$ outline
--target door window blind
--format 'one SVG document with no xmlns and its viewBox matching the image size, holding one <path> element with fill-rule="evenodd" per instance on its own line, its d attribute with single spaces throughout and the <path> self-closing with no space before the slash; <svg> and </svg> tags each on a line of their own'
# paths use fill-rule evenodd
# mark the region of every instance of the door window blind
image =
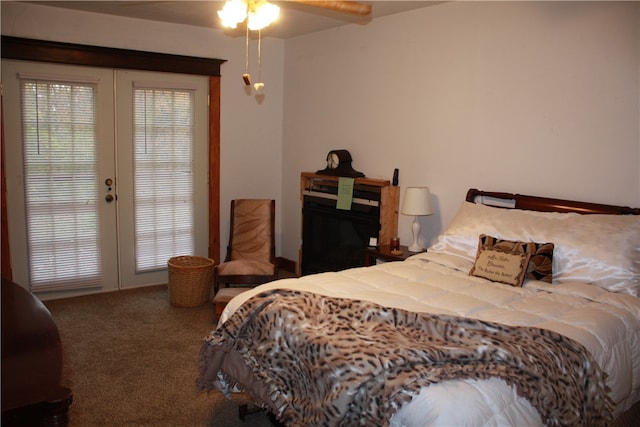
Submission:
<svg viewBox="0 0 640 427">
<path fill-rule="evenodd" d="M 96 94 L 95 83 L 41 80 L 34 78 L 23 78 L 21 83 L 24 183 L 31 290 L 35 291 L 92 287 L 101 285 L 101 256 L 99 228 L 96 129 Z"/>
<path fill-rule="evenodd" d="M 194 107 L 194 91 L 181 89 L 140 87 L 134 83 L 134 198 L 136 271 L 141 272 L 166 268 L 168 259 L 173 256 L 194 254 L 194 155 L 194 131 L 193 127 Z"/>
</svg>

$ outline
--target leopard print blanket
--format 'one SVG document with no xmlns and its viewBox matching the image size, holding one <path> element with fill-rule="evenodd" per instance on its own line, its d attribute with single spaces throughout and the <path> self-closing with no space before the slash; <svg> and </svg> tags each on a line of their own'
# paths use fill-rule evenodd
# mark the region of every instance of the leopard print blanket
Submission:
<svg viewBox="0 0 640 427">
<path fill-rule="evenodd" d="M 411 312 L 362 301 L 328 297 L 292 290 L 274 290 L 264 292 L 248 300 L 222 325 L 205 338 L 199 356 L 198 388 L 209 390 L 216 388 L 226 393 L 235 386 L 247 391 L 258 404 L 272 412 L 283 424 L 295 426 L 387 426 L 393 413 L 423 387 L 451 379 L 498 377 L 515 386 L 519 395 L 526 397 L 539 412 L 545 424 L 553 426 L 605 425 L 611 417 L 612 404 L 605 382 L 605 374 L 582 345 L 555 332 L 531 327 L 514 327 L 460 317 Z"/>
</svg>

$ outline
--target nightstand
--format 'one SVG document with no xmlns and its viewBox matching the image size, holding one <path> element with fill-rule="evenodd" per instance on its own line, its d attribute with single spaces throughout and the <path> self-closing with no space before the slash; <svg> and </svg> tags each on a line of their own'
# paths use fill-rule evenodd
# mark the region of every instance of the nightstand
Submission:
<svg viewBox="0 0 640 427">
<path fill-rule="evenodd" d="M 381 246 L 367 248 L 365 252 L 365 266 L 370 266 L 375 264 L 377 259 L 380 259 L 386 261 L 402 261 L 417 253 L 409 252 L 407 246 L 400 245 L 400 251 L 403 253 L 397 254 L 391 253 L 390 245 L 379 245 Z"/>
</svg>

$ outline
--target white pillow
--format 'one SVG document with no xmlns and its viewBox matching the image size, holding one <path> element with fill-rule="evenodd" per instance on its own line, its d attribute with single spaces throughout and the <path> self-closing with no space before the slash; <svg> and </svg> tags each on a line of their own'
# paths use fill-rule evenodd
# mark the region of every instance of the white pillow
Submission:
<svg viewBox="0 0 640 427">
<path fill-rule="evenodd" d="M 504 239 L 532 242 L 551 242 L 555 244 L 553 259 L 553 282 L 581 282 L 590 283 L 613 292 L 620 292 L 640 296 L 640 215 L 583 215 L 575 213 L 553 213 L 497 208 L 469 202 L 464 202 L 460 210 L 447 229 L 429 249 L 429 252 L 441 253 L 462 257 L 472 262 L 475 258 L 479 234 L 487 234 Z"/>
</svg>

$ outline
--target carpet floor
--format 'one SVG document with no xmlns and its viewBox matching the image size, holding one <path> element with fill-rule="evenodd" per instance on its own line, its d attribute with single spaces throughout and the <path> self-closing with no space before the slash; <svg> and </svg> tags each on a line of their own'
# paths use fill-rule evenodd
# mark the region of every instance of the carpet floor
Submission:
<svg viewBox="0 0 640 427">
<path fill-rule="evenodd" d="M 70 409 L 70 426 L 256 426 L 271 426 L 268 417 L 262 412 L 249 415 L 242 422 L 238 417 L 238 406 L 249 401 L 244 394 L 234 395 L 230 401 L 218 392 L 197 392 L 195 383 L 198 372 L 197 359 L 202 340 L 216 326 L 212 323 L 213 309 L 210 303 L 194 308 L 179 308 L 171 306 L 166 285 L 129 290 L 45 302 L 59 327 L 64 350 L 63 384 L 73 389 L 73 402 Z"/>
</svg>

